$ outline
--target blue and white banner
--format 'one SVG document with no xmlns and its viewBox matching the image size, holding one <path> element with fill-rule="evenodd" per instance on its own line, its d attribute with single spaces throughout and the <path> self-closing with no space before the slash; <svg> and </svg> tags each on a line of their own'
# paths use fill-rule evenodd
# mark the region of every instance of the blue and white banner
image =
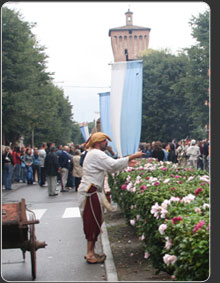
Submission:
<svg viewBox="0 0 220 283">
<path fill-rule="evenodd" d="M 84 123 L 80 123 L 80 130 L 82 135 L 85 142 L 87 141 L 90 135 L 89 136 L 88 123 L 86 122 L 82 122 Z"/>
<path fill-rule="evenodd" d="M 99 95 L 99 105 L 101 124 L 101 131 L 109 136 L 112 140 L 113 139 L 112 135 L 112 129 L 110 113 L 110 92 L 104 92 L 102 93 L 98 93 Z M 116 153 L 117 151 L 113 141 L 112 142 L 108 141 L 108 145 L 112 147 L 113 151 Z"/>
<path fill-rule="evenodd" d="M 143 65 L 141 59 L 136 61 L 117 62 L 112 65 L 111 87 L 110 102 L 110 113 L 112 129 L 112 138 L 114 142 L 117 152 L 120 157 L 129 155 L 135 153 L 138 149 L 140 141 L 141 132 L 142 110 L 142 95 L 143 73 Z"/>
</svg>

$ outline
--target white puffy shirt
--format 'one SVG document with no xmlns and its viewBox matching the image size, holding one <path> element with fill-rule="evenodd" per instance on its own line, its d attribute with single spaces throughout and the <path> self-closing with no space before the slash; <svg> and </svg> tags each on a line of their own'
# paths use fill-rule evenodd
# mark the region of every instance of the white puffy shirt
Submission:
<svg viewBox="0 0 220 283">
<path fill-rule="evenodd" d="M 114 159 L 106 154 L 106 153 L 98 149 L 91 149 L 87 154 L 84 160 L 83 167 L 83 174 L 81 182 L 79 187 L 78 190 L 80 193 L 86 192 L 90 185 L 94 184 L 99 190 L 103 188 L 104 184 L 104 178 L 105 172 L 109 172 L 112 173 L 125 168 L 128 166 L 129 157 L 125 157 L 118 159 Z"/>
<path fill-rule="evenodd" d="M 189 146 L 187 150 L 187 155 L 190 155 L 189 160 L 197 160 L 200 154 L 200 148 L 196 145 L 191 145 L 193 146 Z"/>
</svg>

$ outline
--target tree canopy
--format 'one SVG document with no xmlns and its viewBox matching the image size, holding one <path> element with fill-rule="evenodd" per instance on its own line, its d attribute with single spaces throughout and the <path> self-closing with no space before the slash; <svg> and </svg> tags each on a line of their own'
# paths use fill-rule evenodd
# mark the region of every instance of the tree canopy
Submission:
<svg viewBox="0 0 220 283">
<path fill-rule="evenodd" d="M 3 141 L 6 145 L 10 142 L 14 143 L 23 135 L 26 143 L 31 143 L 34 134 L 34 138 L 35 144 L 39 144 L 43 141 L 53 141 L 60 145 L 71 141 L 73 137 L 73 131 L 76 135 L 77 142 L 81 142 L 79 127 L 77 123 L 73 121 L 72 106 L 69 101 L 64 95 L 63 90 L 53 85 L 52 80 L 52 73 L 48 73 L 46 70 L 47 57 L 44 46 L 40 46 L 31 30 L 34 25 L 24 21 L 19 13 L 4 7 L 2 10 L 2 127 Z"/>
<path fill-rule="evenodd" d="M 141 141 L 147 141 L 159 140 L 168 142 L 175 138 L 180 139 L 188 137 L 201 138 L 206 138 L 207 134 L 205 127 L 209 122 L 209 109 L 205 102 L 209 100 L 209 95 L 208 91 L 209 81 L 208 73 L 209 65 L 209 12 L 205 12 L 197 17 L 193 17 L 190 23 L 192 27 L 192 36 L 196 38 L 197 44 L 187 49 L 182 50 L 178 55 L 174 55 L 167 50 L 158 51 L 154 50 L 149 50 L 140 57 L 143 61 L 143 93 L 142 116 L 142 130 Z"/>
</svg>

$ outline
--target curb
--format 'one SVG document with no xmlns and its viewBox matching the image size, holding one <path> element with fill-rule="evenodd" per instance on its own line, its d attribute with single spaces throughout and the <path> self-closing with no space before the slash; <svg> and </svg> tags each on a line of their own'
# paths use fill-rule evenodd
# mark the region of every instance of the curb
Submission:
<svg viewBox="0 0 220 283">
<path fill-rule="evenodd" d="M 102 227 L 103 233 L 101 233 L 101 239 L 102 243 L 103 251 L 106 255 L 105 265 L 107 281 L 111 281 L 114 282 L 118 281 L 117 271 L 116 270 L 115 266 L 111 249 L 107 231 L 105 222 L 103 222 Z"/>
</svg>

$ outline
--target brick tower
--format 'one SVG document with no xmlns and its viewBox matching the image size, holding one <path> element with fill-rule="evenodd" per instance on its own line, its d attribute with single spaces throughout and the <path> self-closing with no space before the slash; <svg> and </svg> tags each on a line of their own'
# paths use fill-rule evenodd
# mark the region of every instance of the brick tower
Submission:
<svg viewBox="0 0 220 283">
<path fill-rule="evenodd" d="M 111 41 L 114 57 L 114 62 L 136 60 L 140 52 L 148 48 L 149 42 L 150 28 L 142 27 L 133 25 L 133 13 L 129 10 L 125 13 L 126 17 L 126 25 L 121 27 L 113 28 L 109 30 L 109 36 L 111 37 Z"/>
</svg>

